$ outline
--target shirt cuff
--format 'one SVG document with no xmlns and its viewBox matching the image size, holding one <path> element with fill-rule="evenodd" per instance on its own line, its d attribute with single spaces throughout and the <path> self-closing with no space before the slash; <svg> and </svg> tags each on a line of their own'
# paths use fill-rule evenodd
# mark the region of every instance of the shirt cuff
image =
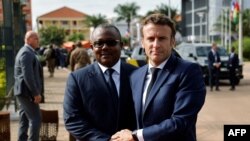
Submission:
<svg viewBox="0 0 250 141">
<path fill-rule="evenodd" d="M 143 129 L 139 129 L 138 131 L 137 129 L 137 136 L 139 141 L 144 141 L 143 134 Z"/>
</svg>

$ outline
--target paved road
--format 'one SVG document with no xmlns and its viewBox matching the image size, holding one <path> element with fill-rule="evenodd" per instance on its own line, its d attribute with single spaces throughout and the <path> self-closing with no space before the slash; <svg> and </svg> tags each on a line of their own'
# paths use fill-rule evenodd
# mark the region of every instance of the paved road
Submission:
<svg viewBox="0 0 250 141">
<path fill-rule="evenodd" d="M 220 92 L 215 91 L 213 92 L 207 91 L 207 95 L 205 104 L 199 115 L 197 123 L 197 131 L 198 141 L 223 141 L 223 124 L 250 124 L 250 102 L 248 102 L 250 98 L 250 62 L 245 62 L 244 69 L 244 79 L 240 83 L 240 85 L 236 87 L 236 91 L 229 91 L 229 86 L 226 84 L 223 85 Z M 69 71 L 62 69 L 56 70 L 54 78 L 50 78 L 46 68 L 44 68 L 45 84 L 45 98 L 46 102 L 45 104 L 41 104 L 41 108 L 48 110 L 59 110 L 59 132 L 57 138 L 58 141 L 69 141 L 69 136 L 67 132 L 64 127 L 62 115 L 62 104 L 66 79 L 68 75 Z M 17 120 L 12 120 L 11 123 L 11 137 L 12 141 L 17 141 Z M 12 119 L 15 119 L 15 114 L 12 112 Z M 11 108 L 10 111 L 13 111 Z"/>
<path fill-rule="evenodd" d="M 250 62 L 244 62 L 244 69 L 243 73 L 245 78 L 241 81 L 239 86 L 237 86 L 235 91 L 229 91 L 230 86 L 226 85 L 221 86 L 221 91 L 217 92 L 217 91 L 210 92 L 207 86 L 207 95 L 205 104 L 199 115 L 197 125 L 197 129 L 198 141 L 223 141 L 223 124 L 250 124 L 250 101 L 249 103 L 250 95 Z"/>
</svg>

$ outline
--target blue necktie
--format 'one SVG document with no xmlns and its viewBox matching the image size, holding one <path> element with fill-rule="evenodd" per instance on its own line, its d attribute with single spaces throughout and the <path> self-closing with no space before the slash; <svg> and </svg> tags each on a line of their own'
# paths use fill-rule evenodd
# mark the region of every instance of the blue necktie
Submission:
<svg viewBox="0 0 250 141">
<path fill-rule="evenodd" d="M 114 103 L 117 104 L 118 104 L 118 94 L 115 83 L 112 77 L 112 75 L 115 70 L 113 69 L 107 69 L 106 72 L 108 74 L 108 78 L 107 82 L 112 96 L 114 100 Z"/>
<path fill-rule="evenodd" d="M 156 80 L 158 72 L 160 69 L 158 68 L 151 68 L 152 77 L 147 89 L 146 100 L 147 102 L 147 99 L 149 96 L 151 90 Z"/>
</svg>

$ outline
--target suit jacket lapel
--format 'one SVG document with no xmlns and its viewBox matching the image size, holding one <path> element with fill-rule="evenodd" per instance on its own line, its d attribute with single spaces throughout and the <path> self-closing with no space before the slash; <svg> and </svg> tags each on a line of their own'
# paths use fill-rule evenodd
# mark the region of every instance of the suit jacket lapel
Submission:
<svg viewBox="0 0 250 141">
<path fill-rule="evenodd" d="M 146 66 L 144 66 L 140 72 L 141 73 L 138 73 L 142 75 L 137 75 L 137 76 L 134 80 L 138 81 L 136 82 L 138 83 L 133 83 L 138 86 L 131 86 L 136 88 L 138 88 L 133 90 L 134 91 L 134 95 L 133 96 L 136 102 L 135 103 L 134 102 L 135 106 L 136 113 L 140 119 L 142 117 L 143 107 L 142 102 L 144 89 L 144 85 L 146 77 L 148 70 L 148 65 Z"/>
<path fill-rule="evenodd" d="M 150 103 L 154 98 L 157 94 L 160 89 L 161 86 L 166 83 L 168 77 L 171 70 L 172 69 L 173 69 L 175 65 L 174 61 L 175 63 L 176 57 L 173 55 L 172 54 L 162 70 L 160 70 L 155 83 L 152 88 L 146 101 L 145 100 L 144 111 L 143 113 L 145 113 L 147 108 L 148 107 Z"/>
<path fill-rule="evenodd" d="M 92 71 L 88 73 L 91 78 L 92 76 L 92 84 L 95 84 L 96 86 L 96 92 L 97 90 L 99 94 L 102 94 L 107 95 L 107 99 L 112 99 L 112 101 L 114 105 L 113 108 L 114 106 L 114 111 L 117 111 L 118 105 L 117 107 L 118 103 L 115 103 L 115 99 L 114 98 L 110 92 L 110 90 L 108 88 L 107 83 L 105 79 L 104 75 L 101 70 L 97 62 L 95 62 L 94 65 L 94 67 L 93 71 Z"/>
</svg>

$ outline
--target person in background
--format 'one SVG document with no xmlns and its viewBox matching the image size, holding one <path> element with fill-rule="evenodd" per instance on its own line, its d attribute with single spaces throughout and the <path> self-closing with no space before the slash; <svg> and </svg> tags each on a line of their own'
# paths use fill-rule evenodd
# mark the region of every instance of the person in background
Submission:
<svg viewBox="0 0 250 141">
<path fill-rule="evenodd" d="M 54 72 L 56 65 L 56 53 L 55 49 L 54 49 L 52 44 L 51 43 L 45 51 L 44 50 L 44 54 L 46 61 L 47 67 L 50 74 L 49 77 L 54 77 Z"/>
<path fill-rule="evenodd" d="M 19 122 L 18 141 L 39 141 L 39 135 L 41 123 L 41 114 L 39 104 L 42 100 L 43 86 L 44 85 L 43 80 L 42 68 L 39 61 L 36 56 L 35 51 L 39 44 L 39 38 L 37 33 L 33 31 L 28 31 L 25 35 L 25 44 L 19 51 L 16 56 L 14 70 L 14 76 L 15 80 L 14 87 L 14 94 L 16 97 L 19 104 L 20 111 L 19 112 Z M 28 132 L 29 130 L 29 136 Z"/>
<path fill-rule="evenodd" d="M 69 51 L 67 57 L 68 55 L 67 60 L 67 66 L 71 65 L 70 64 L 70 59 L 72 52 L 76 49 L 76 45 L 74 44 L 73 43 L 71 50 Z"/>
<path fill-rule="evenodd" d="M 215 90 L 217 91 L 221 90 L 219 88 L 219 77 L 221 61 L 220 56 L 218 52 L 218 48 L 216 43 L 212 43 L 211 49 L 208 54 L 208 65 L 209 75 L 209 79 L 210 91 L 213 91 L 213 87 L 215 84 L 216 88 Z"/>
<path fill-rule="evenodd" d="M 109 141 L 112 135 L 118 131 L 127 128 L 131 130 L 134 130 L 136 126 L 135 120 L 135 116 L 132 97 L 130 84 L 129 81 L 129 76 L 136 68 L 120 60 L 121 50 L 123 46 L 123 42 L 121 40 L 121 35 L 118 29 L 114 25 L 106 24 L 100 24 L 93 32 L 91 36 L 91 47 L 96 57 L 96 61 L 90 65 L 70 73 L 68 77 L 63 104 L 64 114 L 64 121 L 66 129 L 78 140 L 93 141 Z"/>
<path fill-rule="evenodd" d="M 232 47 L 231 49 L 231 53 L 229 54 L 228 65 L 230 79 L 230 83 L 231 87 L 230 90 L 233 90 L 231 91 L 235 90 L 236 80 L 237 79 L 236 76 L 236 70 L 239 66 L 239 59 L 238 54 L 235 53 L 235 47 Z"/>
<path fill-rule="evenodd" d="M 71 71 L 73 71 L 79 69 L 88 65 L 91 64 L 90 58 L 85 48 L 83 48 L 81 43 L 80 41 L 76 43 L 76 47 L 72 52 L 70 58 L 70 65 Z"/>
<path fill-rule="evenodd" d="M 197 116 L 205 101 L 206 89 L 203 79 L 201 70 L 198 64 L 186 61 L 176 56 L 172 52 L 175 40 L 175 24 L 168 17 L 163 14 L 151 14 L 142 21 L 141 28 L 141 32 L 142 38 L 141 43 L 149 60 L 148 64 L 134 71 L 130 77 L 131 86 L 136 113 L 137 125 L 137 130 L 132 131 L 125 129 L 118 132 L 112 136 L 111 140 L 118 141 L 192 141 L 196 141 L 196 126 Z"/>
</svg>

